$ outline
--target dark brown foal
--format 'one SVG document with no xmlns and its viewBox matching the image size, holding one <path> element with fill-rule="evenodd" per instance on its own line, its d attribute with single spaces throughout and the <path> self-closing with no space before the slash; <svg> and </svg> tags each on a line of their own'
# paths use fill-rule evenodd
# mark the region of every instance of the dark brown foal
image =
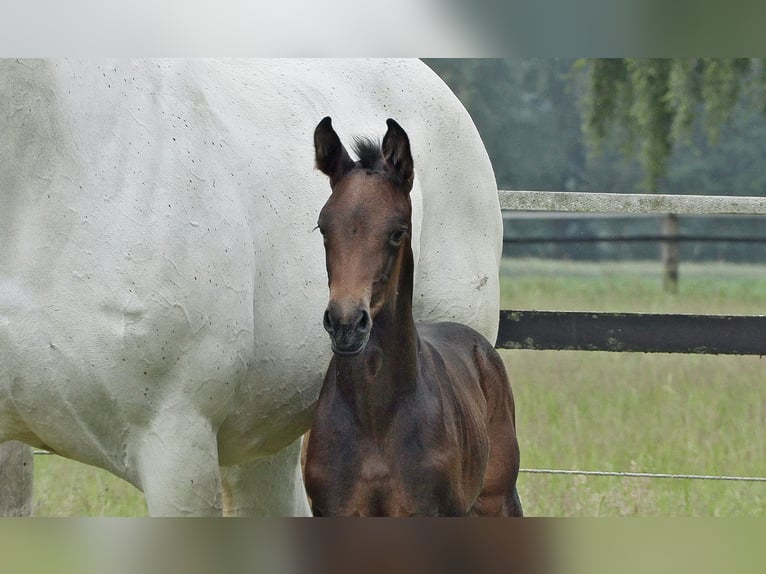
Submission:
<svg viewBox="0 0 766 574">
<path fill-rule="evenodd" d="M 410 195 L 414 174 L 408 136 L 391 118 L 381 146 L 368 140 L 357 140 L 355 148 L 359 161 L 353 162 L 327 118 L 323 119 L 315 129 L 316 166 L 329 176 L 332 192 L 319 217 L 318 226 L 324 238 L 330 297 L 323 321 L 335 351 L 321 391 L 308 444 L 305 473 L 307 491 L 316 516 L 343 515 L 349 516 L 476 515 L 522 516 L 522 510 L 516 488 L 519 460 L 513 397 L 503 363 L 491 343 L 473 329 L 456 323 L 415 324 L 412 313 L 414 263 L 410 239 L 412 225 Z"/>
</svg>

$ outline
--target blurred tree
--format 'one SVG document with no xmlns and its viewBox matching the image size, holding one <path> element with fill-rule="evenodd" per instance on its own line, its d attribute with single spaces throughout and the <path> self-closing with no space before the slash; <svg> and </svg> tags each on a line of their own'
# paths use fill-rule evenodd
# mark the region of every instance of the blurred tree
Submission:
<svg viewBox="0 0 766 574">
<path fill-rule="evenodd" d="M 766 163 L 762 158 L 766 143 L 765 107 L 766 77 L 763 60 L 586 60 L 509 58 L 505 59 L 425 59 L 453 90 L 471 114 L 489 153 L 500 189 L 561 190 L 605 192 L 636 192 L 642 187 L 667 193 L 766 196 Z M 506 230 L 510 236 L 613 236 L 623 234 L 652 234 L 656 221 L 641 219 L 604 219 L 516 221 Z M 654 244 L 570 244 L 515 245 L 512 252 L 531 256 L 583 258 L 651 258 L 656 251 Z M 731 221 L 720 218 L 683 218 L 683 233 L 762 235 L 762 218 L 737 218 Z M 763 244 L 709 243 L 684 245 L 684 257 L 766 261 Z"/>
<path fill-rule="evenodd" d="M 622 128 L 624 153 L 634 153 L 638 142 L 638 156 L 644 169 L 646 186 L 652 194 L 658 190 L 660 179 L 666 175 L 674 143 L 689 137 L 696 113 L 702 111 L 705 129 L 710 140 L 716 141 L 721 127 L 730 117 L 739 100 L 741 84 L 754 80 L 753 61 L 749 59 L 679 58 L 675 59 L 597 59 L 586 61 L 589 77 L 585 124 L 585 133 L 591 145 L 598 148 L 611 132 L 612 125 L 617 124 Z M 661 245 L 665 290 L 677 292 L 680 246 L 678 242 L 666 241 Z M 663 222 L 663 235 L 675 237 L 678 233 L 679 223 L 675 215 L 669 214 Z"/>
<path fill-rule="evenodd" d="M 572 74 L 574 60 L 509 58 L 505 59 L 429 59 L 425 62 L 434 69 L 459 97 L 471 114 L 482 136 L 493 164 L 500 188 L 561 190 L 582 188 L 586 166 L 586 152 L 580 128 L 580 115 L 577 109 L 578 99 L 575 95 Z"/>
<path fill-rule="evenodd" d="M 743 87 L 760 79 L 762 89 L 766 76 L 756 61 L 750 59 L 679 58 L 675 59 L 595 59 L 578 61 L 576 67 L 585 70 L 588 78 L 584 127 L 587 140 L 592 148 L 599 149 L 612 134 L 615 126 L 620 128 L 622 152 L 626 154 L 637 154 L 645 172 L 645 184 L 650 192 L 656 192 L 661 178 L 666 175 L 674 144 L 689 139 L 696 114 L 701 113 L 706 133 L 710 141 L 716 141 L 721 128 L 729 119 L 738 101 Z M 766 105 L 766 99 L 761 98 L 760 106 Z"/>
</svg>

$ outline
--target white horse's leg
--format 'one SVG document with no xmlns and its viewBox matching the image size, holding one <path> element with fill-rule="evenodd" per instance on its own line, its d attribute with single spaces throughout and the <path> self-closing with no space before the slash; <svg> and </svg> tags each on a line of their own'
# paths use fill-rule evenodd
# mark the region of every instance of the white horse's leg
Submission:
<svg viewBox="0 0 766 574">
<path fill-rule="evenodd" d="M 140 483 L 145 495 L 149 514 L 153 516 L 220 516 L 222 511 L 220 474 L 218 463 L 216 437 L 208 421 L 183 410 L 174 415 L 159 418 L 146 430 L 137 455 Z"/>
<path fill-rule="evenodd" d="M 301 438 L 275 454 L 248 464 L 221 468 L 224 494 L 224 515 L 231 516 L 310 516 L 311 514 L 304 488 L 300 464 Z"/>
<path fill-rule="evenodd" d="M 17 441 L 8 441 L 0 445 L 0 516 L 29 516 L 32 512 L 33 471 L 32 450 L 28 445 Z"/>
</svg>

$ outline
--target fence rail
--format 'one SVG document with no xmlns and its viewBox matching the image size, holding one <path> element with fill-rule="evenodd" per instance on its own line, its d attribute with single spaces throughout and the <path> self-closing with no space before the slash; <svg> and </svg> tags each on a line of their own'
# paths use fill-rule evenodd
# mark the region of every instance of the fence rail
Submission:
<svg viewBox="0 0 766 574">
<path fill-rule="evenodd" d="M 766 477 L 715 475 L 682 474 L 668 473 L 659 473 L 620 471 L 567 470 L 563 469 L 534 469 L 520 468 L 519 472 L 534 474 L 573 475 L 605 477 L 668 479 L 705 480 L 725 481 L 748 482 L 766 482 Z"/>
<path fill-rule="evenodd" d="M 559 350 L 710 354 L 766 355 L 766 316 L 694 315 L 671 314 L 611 313 L 549 311 L 518 311 L 502 310 L 500 316 L 500 323 L 496 347 L 508 349 Z"/>
<path fill-rule="evenodd" d="M 655 242 L 659 241 L 672 242 L 719 242 L 742 243 L 753 243 L 766 242 L 766 237 L 744 236 L 711 236 L 689 235 L 670 236 L 666 235 L 645 235 L 619 236 L 600 237 L 596 236 L 547 237 L 508 237 L 503 239 L 503 244 L 565 243 L 598 243 L 603 242 L 607 243 L 614 242 Z"/>
<path fill-rule="evenodd" d="M 601 213 L 658 214 L 732 215 L 766 215 L 766 197 L 722 196 L 643 194 L 566 192 L 546 191 L 518 191 L 500 190 L 498 193 L 501 209 L 524 211 L 582 212 Z"/>
</svg>

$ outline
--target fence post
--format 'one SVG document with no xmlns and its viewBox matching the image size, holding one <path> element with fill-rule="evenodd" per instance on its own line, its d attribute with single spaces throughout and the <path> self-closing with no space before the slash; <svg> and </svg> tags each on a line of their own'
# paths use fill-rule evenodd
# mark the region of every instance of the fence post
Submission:
<svg viewBox="0 0 766 574">
<path fill-rule="evenodd" d="M 16 441 L 11 441 L 0 444 L 0 516 L 30 516 L 32 512 L 33 456 L 31 448 L 26 444 Z"/>
<path fill-rule="evenodd" d="M 678 289 L 680 254 L 680 242 L 678 241 L 679 231 L 679 220 L 677 215 L 673 214 L 669 214 L 663 219 L 662 226 L 662 235 L 670 239 L 662 242 L 661 247 L 661 254 L 663 266 L 663 285 L 666 292 L 677 293 Z"/>
</svg>

